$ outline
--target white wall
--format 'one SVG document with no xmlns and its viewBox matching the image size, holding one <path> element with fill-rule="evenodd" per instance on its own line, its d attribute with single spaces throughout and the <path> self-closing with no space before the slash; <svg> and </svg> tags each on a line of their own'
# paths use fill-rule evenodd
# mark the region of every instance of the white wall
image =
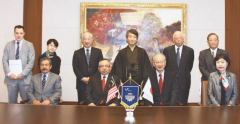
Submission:
<svg viewBox="0 0 240 124">
<path fill-rule="evenodd" d="M 0 23 L 0 56 L 1 60 L 0 69 L 0 102 L 7 102 L 7 89 L 5 84 L 4 83 L 4 73 L 2 65 L 2 57 L 4 48 L 6 43 L 14 39 L 14 34 L 13 30 L 14 26 L 19 24 L 22 25 L 23 23 L 23 1 L 21 0 L 1 0 L 0 3 L 0 18 L 1 16 Z"/>
<path fill-rule="evenodd" d="M 63 100 L 72 101 L 77 101 L 77 95 L 75 87 L 75 76 L 73 72 L 72 65 L 72 58 L 74 50 L 79 49 L 80 47 L 80 2 L 99 2 L 98 0 L 90 0 L 86 1 L 80 0 L 70 0 L 66 2 L 66 0 L 44 0 L 43 7 L 43 33 L 42 50 L 45 51 L 46 49 L 46 41 L 50 38 L 55 38 L 61 43 L 57 51 L 58 55 L 62 58 L 61 74 L 63 82 L 62 81 L 63 93 Z M 137 2 L 160 3 L 173 3 L 178 2 L 187 4 L 187 33 L 188 45 L 194 49 L 195 53 L 195 57 L 194 66 L 192 72 L 192 83 L 190 93 L 189 102 L 200 102 L 200 79 L 201 75 L 198 68 L 198 61 L 199 51 L 208 47 L 206 41 L 206 37 L 208 33 L 212 32 L 216 32 L 220 37 L 220 48 L 225 48 L 224 38 L 225 40 L 225 0 L 203 0 L 199 1 L 187 0 L 121 0 L 121 2 Z M 100 2 L 116 2 L 118 0 L 104 0 Z"/>
</svg>

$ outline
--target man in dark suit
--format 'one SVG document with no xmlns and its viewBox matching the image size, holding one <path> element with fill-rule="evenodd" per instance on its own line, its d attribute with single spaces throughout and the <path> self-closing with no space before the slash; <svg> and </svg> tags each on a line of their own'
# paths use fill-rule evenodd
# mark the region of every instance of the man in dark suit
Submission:
<svg viewBox="0 0 240 124">
<path fill-rule="evenodd" d="M 173 35 L 173 41 L 175 45 L 165 48 L 163 52 L 166 58 L 167 63 L 166 66 L 165 70 L 166 72 L 166 76 L 164 80 L 164 84 L 165 84 L 163 93 L 164 97 L 164 102 L 170 105 L 186 105 L 188 100 L 189 92 L 191 81 L 191 76 L 190 72 L 191 72 L 193 65 L 194 57 L 194 53 L 193 49 L 187 46 L 183 45 L 184 41 L 184 35 L 181 31 L 176 31 Z"/>
<path fill-rule="evenodd" d="M 219 49 L 218 47 L 219 41 L 218 35 L 215 33 L 210 33 L 209 35 L 208 33 L 207 39 L 209 47 L 210 48 L 201 51 L 199 57 L 199 69 L 202 74 L 201 81 L 202 81 L 201 86 L 201 104 L 203 105 L 207 105 L 208 97 L 208 80 L 210 73 L 216 71 L 216 66 L 215 68 L 214 60 L 215 56 L 222 53 L 226 53 L 223 49 Z"/>
<path fill-rule="evenodd" d="M 89 81 L 89 77 L 94 75 L 97 72 L 98 66 L 99 61 L 103 59 L 103 56 L 101 50 L 96 48 L 92 47 L 93 41 L 93 35 L 89 32 L 85 32 L 82 37 L 82 40 L 83 48 L 79 48 L 81 49 L 75 51 L 73 57 L 72 64 L 74 72 L 76 76 L 76 87 L 78 94 L 78 103 L 81 104 L 86 104 L 86 89 Z"/>
<path fill-rule="evenodd" d="M 152 59 L 153 68 L 151 72 L 150 73 L 150 78 L 152 89 L 154 104 L 155 105 L 164 105 L 163 100 L 162 100 L 164 96 L 161 94 L 163 94 L 164 86 L 164 81 L 166 74 L 165 76 L 165 71 L 164 69 L 166 65 L 166 60 L 165 56 L 161 53 L 157 53 L 159 54 L 154 55 Z"/>
<path fill-rule="evenodd" d="M 111 74 L 110 73 L 111 69 L 111 65 L 109 61 L 109 60 L 104 59 L 100 61 L 99 64 L 98 71 L 100 71 L 93 76 L 91 77 L 89 83 L 87 87 L 87 95 L 88 105 L 90 106 L 103 105 L 116 106 L 117 104 L 117 96 L 113 99 L 108 102 L 107 101 L 108 91 L 115 85 L 117 86 L 119 81 L 118 81 L 117 77 Z"/>
<path fill-rule="evenodd" d="M 60 76 L 51 72 L 50 71 L 50 70 L 52 66 L 51 59 L 46 57 L 41 59 L 40 60 L 40 67 L 41 73 L 36 74 L 33 76 L 32 77 L 29 90 L 27 94 L 30 103 L 36 105 L 48 105 L 52 104 L 52 105 L 60 103 L 59 102 L 61 97 L 62 91 L 61 84 L 61 80 Z"/>
<path fill-rule="evenodd" d="M 126 37 L 128 45 L 127 47 L 119 51 L 119 52 L 117 55 L 113 65 L 112 73 L 116 75 L 120 78 L 122 82 L 124 82 L 129 79 L 130 73 L 132 78 L 135 81 L 140 84 L 141 82 L 146 80 L 148 77 L 149 70 L 151 67 L 151 66 L 148 55 L 144 49 L 137 46 L 138 34 L 137 30 L 133 29 L 127 30 Z"/>
</svg>

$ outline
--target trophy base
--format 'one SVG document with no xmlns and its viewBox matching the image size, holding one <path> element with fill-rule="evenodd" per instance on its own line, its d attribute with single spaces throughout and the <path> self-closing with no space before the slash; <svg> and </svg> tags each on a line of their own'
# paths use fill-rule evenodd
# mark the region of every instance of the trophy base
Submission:
<svg viewBox="0 0 240 124">
<path fill-rule="evenodd" d="M 125 121 L 130 123 L 134 123 L 135 121 L 134 114 L 133 111 L 135 110 L 129 110 L 131 111 L 127 110 L 126 113 Z"/>
</svg>

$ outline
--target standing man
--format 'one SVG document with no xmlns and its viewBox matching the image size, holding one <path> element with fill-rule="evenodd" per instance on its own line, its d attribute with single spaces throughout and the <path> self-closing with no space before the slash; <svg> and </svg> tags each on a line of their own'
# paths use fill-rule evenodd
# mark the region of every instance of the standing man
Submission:
<svg viewBox="0 0 240 124">
<path fill-rule="evenodd" d="M 8 102 L 11 103 L 17 103 L 18 94 L 19 92 L 23 102 L 27 101 L 27 92 L 26 92 L 29 86 L 30 81 L 32 73 L 32 69 L 34 64 L 35 56 L 35 51 L 32 43 L 24 39 L 25 32 L 24 31 L 24 27 L 20 25 L 18 25 L 14 27 L 14 32 L 15 40 L 11 41 L 7 43 L 4 49 L 3 57 L 2 59 L 5 76 L 5 83 L 7 84 L 8 94 Z"/>
<path fill-rule="evenodd" d="M 90 79 L 89 83 L 87 87 L 87 93 L 88 105 L 91 106 L 96 106 L 102 105 L 115 106 L 119 103 L 116 102 L 118 101 L 116 96 L 111 100 L 107 101 L 108 93 L 111 88 L 115 85 L 117 86 L 119 81 L 118 81 L 117 77 L 111 74 L 110 75 L 111 69 L 111 64 L 109 60 L 105 59 L 104 59 L 99 62 L 98 71 L 95 75 L 90 77 Z"/>
<path fill-rule="evenodd" d="M 81 49 L 75 51 L 73 57 L 72 64 L 74 72 L 76 76 L 76 87 L 78 94 L 78 104 L 87 104 L 86 99 L 86 94 L 87 96 L 86 89 L 89 81 L 89 77 L 94 75 L 97 72 L 98 66 L 99 61 L 103 59 L 103 56 L 101 50 L 96 48 L 92 47 L 93 43 L 93 35 L 89 32 L 85 32 L 82 36 L 82 42 L 83 48 L 79 48 Z"/>
<path fill-rule="evenodd" d="M 32 77 L 29 90 L 27 94 L 28 94 L 29 101 L 31 104 L 38 105 L 54 105 L 59 103 L 61 96 L 62 91 L 61 84 L 61 80 L 60 76 L 54 73 L 50 72 L 50 71 L 52 67 L 51 59 L 47 57 L 45 57 L 40 59 L 40 67 L 41 73 L 37 74 L 33 76 Z"/>
<path fill-rule="evenodd" d="M 187 46 L 183 45 L 184 41 L 184 35 L 181 31 L 176 31 L 173 35 L 173 39 L 174 45 L 173 45 L 169 47 L 165 48 L 163 52 L 166 57 L 167 64 L 165 69 L 166 71 L 166 76 L 164 80 L 164 84 L 165 84 L 163 93 L 164 97 L 165 104 L 166 103 L 170 105 L 186 105 L 188 101 L 189 91 L 191 83 L 191 73 L 190 75 L 193 65 L 194 57 L 194 53 L 193 49 Z"/>
<path fill-rule="evenodd" d="M 209 35 L 208 33 L 207 39 L 209 47 L 210 48 L 201 51 L 199 57 L 199 69 L 202 74 L 201 81 L 202 81 L 201 86 L 201 104 L 203 105 L 207 105 L 208 97 L 208 80 L 210 73 L 216 71 L 215 63 L 214 62 L 214 58 L 219 54 L 226 53 L 223 49 L 219 49 L 218 46 L 219 42 L 219 38 L 217 34 L 215 33 L 210 33 Z"/>
<path fill-rule="evenodd" d="M 152 71 L 150 73 L 150 78 L 152 89 L 154 105 L 164 105 L 163 100 L 164 81 L 166 75 L 165 74 L 165 69 L 164 69 L 166 65 L 166 60 L 165 56 L 161 53 L 158 53 L 154 55 L 152 59 L 153 67 Z"/>
<path fill-rule="evenodd" d="M 144 81 L 148 78 L 148 73 L 151 66 L 148 56 L 145 50 L 144 49 L 137 46 L 138 34 L 137 30 L 133 29 L 127 30 L 126 37 L 128 45 L 127 47 L 119 51 L 119 52 L 117 55 L 113 65 L 113 71 L 112 69 L 113 74 L 117 75 L 121 80 L 121 81 L 125 82 L 131 74 L 133 80 L 134 80 L 138 83 L 140 83 Z"/>
</svg>

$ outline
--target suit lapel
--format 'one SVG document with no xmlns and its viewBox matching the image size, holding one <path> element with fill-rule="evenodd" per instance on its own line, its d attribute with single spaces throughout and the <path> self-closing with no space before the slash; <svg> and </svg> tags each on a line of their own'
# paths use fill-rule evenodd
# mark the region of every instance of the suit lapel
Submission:
<svg viewBox="0 0 240 124">
<path fill-rule="evenodd" d="M 170 51 L 172 51 L 171 55 L 172 57 L 172 61 L 175 62 L 176 69 L 177 67 L 178 69 L 177 61 L 176 57 L 177 57 L 175 49 L 175 45 L 173 45 L 171 49 L 173 49 Z"/>
<path fill-rule="evenodd" d="M 86 65 L 87 65 L 87 61 L 84 47 L 80 50 L 79 58 L 82 58 L 85 64 Z"/>
<path fill-rule="evenodd" d="M 41 94 L 43 92 L 42 83 L 42 74 L 41 72 L 38 76 L 39 81 L 40 83 L 35 84 L 38 85 L 39 91 L 41 91 Z"/>
<path fill-rule="evenodd" d="M 91 60 L 92 62 L 94 55 L 93 57 L 95 50 L 92 46 L 90 53 L 89 66 L 91 65 Z"/>
<path fill-rule="evenodd" d="M 49 72 L 46 82 L 46 83 L 43 90 L 45 90 L 51 82 L 52 80 L 51 75 L 52 77 L 52 73 L 50 72 Z"/>
<path fill-rule="evenodd" d="M 10 59 L 15 59 L 15 53 L 16 55 L 15 50 L 15 42 L 14 39 L 11 43 L 10 47 L 10 51 L 13 51 L 11 52 L 10 53 Z"/>
</svg>

